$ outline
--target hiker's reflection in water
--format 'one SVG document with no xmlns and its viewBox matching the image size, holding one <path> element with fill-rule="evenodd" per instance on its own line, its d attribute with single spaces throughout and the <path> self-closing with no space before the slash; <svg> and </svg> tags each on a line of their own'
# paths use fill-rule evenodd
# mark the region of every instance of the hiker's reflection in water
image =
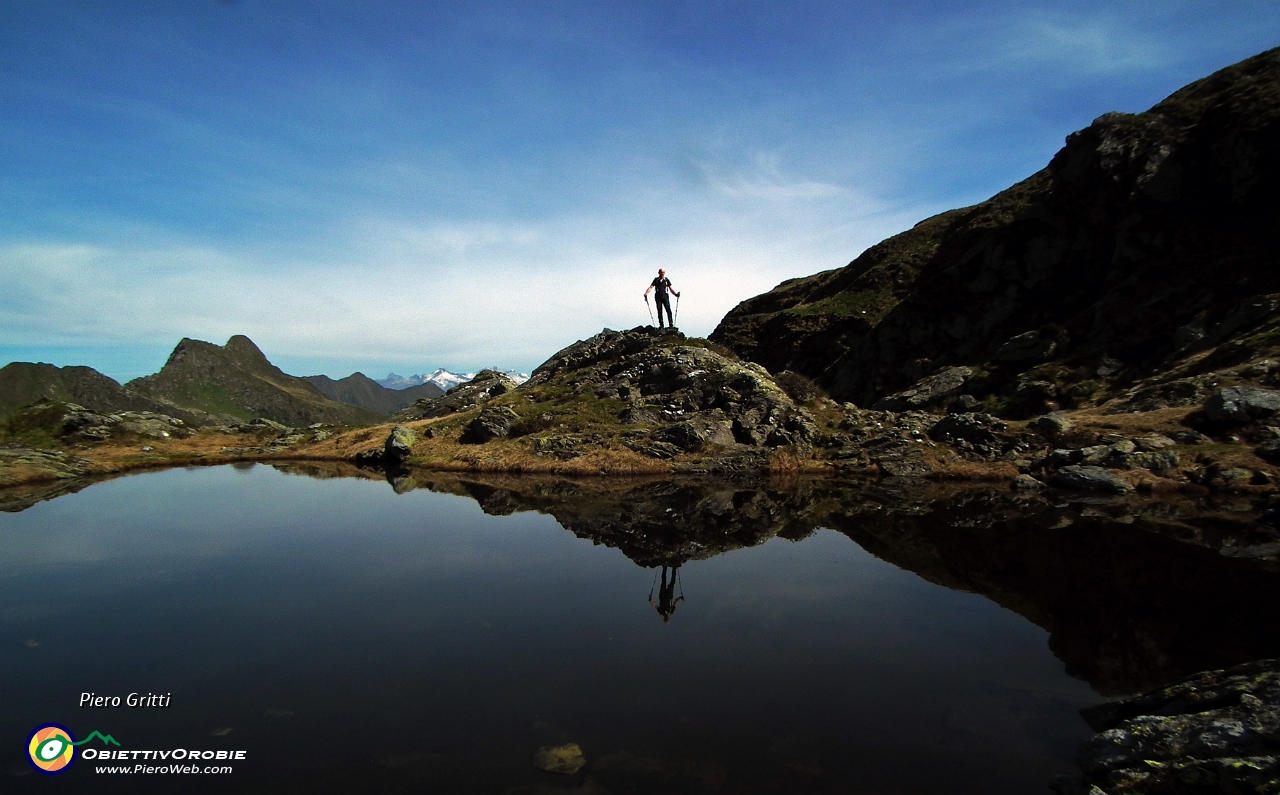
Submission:
<svg viewBox="0 0 1280 795">
<path fill-rule="evenodd" d="M 680 596 L 676 596 L 679 565 L 670 568 L 670 576 L 668 580 L 668 567 L 664 565 L 661 569 L 661 583 L 658 591 L 659 595 L 657 604 L 653 602 L 653 585 L 649 595 L 649 602 L 663 618 L 664 623 L 669 623 L 678 603 L 684 600 L 682 585 L 680 589 Z M 655 575 L 655 585 L 657 580 Z"/>
</svg>

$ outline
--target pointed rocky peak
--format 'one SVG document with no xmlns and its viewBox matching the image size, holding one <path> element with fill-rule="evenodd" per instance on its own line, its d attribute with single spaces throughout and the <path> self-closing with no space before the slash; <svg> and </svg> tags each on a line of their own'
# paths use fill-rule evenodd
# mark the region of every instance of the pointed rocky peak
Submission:
<svg viewBox="0 0 1280 795">
<path fill-rule="evenodd" d="M 168 358 L 162 370 L 189 360 L 207 358 L 211 355 L 218 355 L 220 351 L 219 347 L 207 342 L 183 337 L 175 347 Z"/>
<path fill-rule="evenodd" d="M 273 367 L 267 358 L 257 346 L 246 335 L 234 335 L 227 342 L 223 349 L 241 366 L 260 367 Z"/>
</svg>

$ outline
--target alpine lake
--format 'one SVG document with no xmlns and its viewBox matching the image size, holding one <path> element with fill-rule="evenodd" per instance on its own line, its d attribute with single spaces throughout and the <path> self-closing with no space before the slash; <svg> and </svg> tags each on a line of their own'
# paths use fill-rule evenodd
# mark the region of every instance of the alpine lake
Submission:
<svg viewBox="0 0 1280 795">
<path fill-rule="evenodd" d="M 164 470 L 94 483 L 64 483 L 0 496 L 0 730 L 4 792 L 513 793 L 1045 793 L 1052 776 L 1073 773 L 1076 747 L 1092 734 L 1078 710 L 1207 669 L 1280 654 L 1276 566 L 1222 546 L 1223 537 L 1244 537 L 1261 511 L 1245 497 L 1093 497 L 907 482 L 853 483 L 801 478 L 742 480 L 578 480 L 417 472 L 387 476 L 346 466 L 279 463 Z M 41 775 L 25 753 L 34 728 L 53 722 L 88 740 L 58 775 Z M 187 764 L 159 758 L 101 762 L 85 751 L 226 751 L 225 773 L 133 772 L 134 767 Z M 162 695 L 169 706 L 127 706 L 133 693 Z M 83 695 L 121 699 L 120 706 L 81 705 Z"/>
</svg>

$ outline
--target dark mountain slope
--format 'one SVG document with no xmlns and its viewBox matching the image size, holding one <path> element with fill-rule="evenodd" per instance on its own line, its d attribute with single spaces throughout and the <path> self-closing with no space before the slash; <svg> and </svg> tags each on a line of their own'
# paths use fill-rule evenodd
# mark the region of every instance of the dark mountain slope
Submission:
<svg viewBox="0 0 1280 795">
<path fill-rule="evenodd" d="M 1108 113 L 1069 139 L 1047 168 L 979 205 L 938 215 L 868 250 L 846 267 L 785 283 L 732 309 L 710 337 L 774 371 L 795 370 L 816 380 L 838 398 L 867 406 L 947 367 L 966 366 L 946 394 L 968 393 L 996 412 L 1024 413 L 1057 405 L 1078 406 L 1106 400 L 1139 383 L 1155 384 L 1196 374 L 1198 367 L 1256 361 L 1275 352 L 1280 264 L 1280 50 L 1276 48 L 1187 86 L 1143 114 Z"/>
<path fill-rule="evenodd" d="M 308 376 L 303 378 L 330 399 L 372 411 L 383 417 L 388 417 L 400 410 L 412 405 L 419 399 L 441 397 L 445 392 L 432 382 L 401 390 L 386 388 L 361 373 L 357 372 L 345 378 L 336 380 L 324 375 Z"/>
<path fill-rule="evenodd" d="M 20 407 L 28 405 L 46 397 L 54 400 L 78 404 L 101 412 L 128 411 L 145 411 L 170 414 L 190 422 L 198 422 L 198 415 L 174 412 L 173 407 L 130 392 L 113 379 L 91 368 L 82 366 L 59 367 L 44 363 L 13 362 L 0 369 L 0 416 L 5 416 Z"/>
<path fill-rule="evenodd" d="M 217 415 L 246 419 L 262 417 L 293 426 L 301 426 L 317 422 L 340 423 L 376 422 L 380 417 L 371 411 L 330 400 L 306 380 L 286 374 L 270 363 L 247 336 L 232 336 L 224 347 L 185 338 L 180 341 L 159 373 L 130 381 L 125 388 L 148 398 Z"/>
</svg>

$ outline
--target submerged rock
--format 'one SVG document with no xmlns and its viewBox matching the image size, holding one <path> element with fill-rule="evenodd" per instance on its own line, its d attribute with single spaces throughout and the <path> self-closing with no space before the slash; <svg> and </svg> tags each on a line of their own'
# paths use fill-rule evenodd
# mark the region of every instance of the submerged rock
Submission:
<svg viewBox="0 0 1280 795">
<path fill-rule="evenodd" d="M 533 763 L 535 767 L 548 772 L 569 775 L 576 773 L 587 763 L 579 745 L 575 743 L 567 743 L 559 746 L 538 748 L 533 757 Z"/>
</svg>

